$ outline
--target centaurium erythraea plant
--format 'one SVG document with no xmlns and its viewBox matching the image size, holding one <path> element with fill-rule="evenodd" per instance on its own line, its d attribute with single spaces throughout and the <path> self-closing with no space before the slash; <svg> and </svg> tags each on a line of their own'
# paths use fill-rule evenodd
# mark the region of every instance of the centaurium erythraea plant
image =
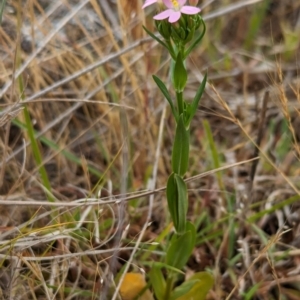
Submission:
<svg viewBox="0 0 300 300">
<path fill-rule="evenodd" d="M 171 162 L 172 172 L 168 178 L 166 190 L 166 196 L 169 210 L 176 232 L 169 242 L 165 257 L 165 263 L 170 266 L 176 269 L 182 269 L 185 265 L 195 245 L 196 239 L 196 229 L 194 225 L 187 221 L 188 201 L 188 190 L 184 178 L 188 170 L 189 154 L 190 124 L 198 109 L 199 102 L 205 89 L 206 79 L 206 74 L 192 101 L 187 101 L 184 96 L 185 89 L 188 77 L 185 61 L 189 55 L 200 43 L 205 33 L 206 29 L 205 24 L 199 13 L 201 9 L 195 6 L 198 0 L 190 0 L 189 3 L 194 6 L 185 5 L 188 0 L 146 0 L 143 6 L 145 8 L 156 3 L 159 13 L 153 17 L 157 29 L 161 36 L 157 36 L 145 27 L 145 31 L 155 40 L 168 50 L 171 57 L 170 75 L 172 81 L 172 85 L 175 91 L 176 99 L 173 99 L 167 87 L 159 77 L 153 75 L 153 79 L 169 104 L 176 123 L 176 127 L 173 145 Z M 203 282 L 201 278 L 199 287 L 196 280 L 191 291 L 186 293 L 187 299 L 196 299 L 203 300 L 206 294 L 213 284 L 213 280 L 209 274 L 202 274 L 196 275 L 201 277 L 205 275 L 207 288 L 202 297 L 199 298 L 198 289 L 203 290 Z M 167 278 L 164 291 L 159 291 L 158 299 L 176 299 L 173 294 L 174 284 L 176 281 L 176 272 L 168 270 Z M 160 278 L 164 277 L 159 269 L 154 272 L 160 272 Z M 199 34 L 197 29 L 201 29 Z"/>
<path fill-rule="evenodd" d="M 167 188 L 167 198 L 170 213 L 177 233 L 182 234 L 185 232 L 187 207 L 188 207 L 187 190 L 183 177 L 186 173 L 188 169 L 189 153 L 189 130 L 191 121 L 197 111 L 198 105 L 206 84 L 206 75 L 191 103 L 184 98 L 184 92 L 188 77 L 188 73 L 185 64 L 185 60 L 190 53 L 201 41 L 205 33 L 205 24 L 199 13 L 201 11 L 198 7 L 186 5 L 187 0 L 146 0 L 142 8 L 144 8 L 156 3 L 160 4 L 158 8 L 160 12 L 153 17 L 156 27 L 163 38 L 162 40 L 144 27 L 147 33 L 167 49 L 172 57 L 170 71 L 172 83 L 176 96 L 176 103 L 171 97 L 166 86 L 157 76 L 153 75 L 154 80 L 171 107 L 172 113 L 176 121 L 176 129 L 172 154 L 172 173 L 168 179 Z M 200 35 L 196 35 L 196 31 L 200 28 L 202 28 Z M 197 3 L 193 0 L 192 4 Z"/>
</svg>

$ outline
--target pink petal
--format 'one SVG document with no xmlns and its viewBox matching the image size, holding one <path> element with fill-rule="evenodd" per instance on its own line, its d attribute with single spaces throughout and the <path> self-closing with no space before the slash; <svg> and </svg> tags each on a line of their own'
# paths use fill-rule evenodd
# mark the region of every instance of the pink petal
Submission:
<svg viewBox="0 0 300 300">
<path fill-rule="evenodd" d="M 202 10 L 196 7 L 190 6 L 184 6 L 180 9 L 181 13 L 183 13 L 189 15 L 193 15 L 198 13 Z"/>
<path fill-rule="evenodd" d="M 172 12 L 169 17 L 168 21 L 171 23 L 175 23 L 176 22 L 180 19 L 181 15 L 181 12 L 177 11 L 172 11 Z"/>
<path fill-rule="evenodd" d="M 173 10 L 172 9 L 168 9 L 154 16 L 153 19 L 157 20 L 161 20 L 169 18 L 172 13 L 173 13 Z"/>
<path fill-rule="evenodd" d="M 157 0 L 146 0 L 143 6 L 142 7 L 143 10 L 144 8 L 153 4 L 157 2 Z"/>
<path fill-rule="evenodd" d="M 181 7 L 185 4 L 187 0 L 177 0 L 179 4 L 180 8 Z"/>
<path fill-rule="evenodd" d="M 165 6 L 170 9 L 173 8 L 173 5 L 171 1 L 169 0 L 162 0 Z"/>
</svg>

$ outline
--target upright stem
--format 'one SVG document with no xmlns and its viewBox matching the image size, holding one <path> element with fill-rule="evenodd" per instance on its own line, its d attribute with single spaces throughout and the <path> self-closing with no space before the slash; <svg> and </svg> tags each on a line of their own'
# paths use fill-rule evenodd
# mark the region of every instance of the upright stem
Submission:
<svg viewBox="0 0 300 300">
<path fill-rule="evenodd" d="M 170 299 L 170 296 L 173 289 L 173 282 L 174 280 L 172 274 L 170 274 L 170 275 L 166 282 L 166 287 L 164 299 L 166 300 Z"/>
<path fill-rule="evenodd" d="M 179 116 L 183 113 L 184 109 L 183 93 L 184 92 L 176 92 L 177 105 L 178 109 L 178 114 Z"/>
<path fill-rule="evenodd" d="M 170 38 L 169 40 L 165 40 L 165 41 L 169 48 L 169 52 L 171 56 L 174 61 L 176 60 L 176 54 L 174 50 L 173 44 L 171 43 Z"/>
</svg>

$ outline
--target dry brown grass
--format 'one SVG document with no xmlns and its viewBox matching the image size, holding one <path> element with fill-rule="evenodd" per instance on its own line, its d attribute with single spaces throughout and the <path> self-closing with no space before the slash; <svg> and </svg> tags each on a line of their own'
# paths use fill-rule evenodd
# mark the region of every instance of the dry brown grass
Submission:
<svg viewBox="0 0 300 300">
<path fill-rule="evenodd" d="M 142 1 L 134 0 L 120 1 L 72 0 L 56 1 L 8 1 L 0 30 L 0 210 L 0 299 L 120 299 L 113 287 L 119 284 L 113 279 L 127 261 L 129 270 L 147 269 L 152 259 L 159 260 L 165 251 L 162 232 L 170 223 L 163 191 L 170 168 L 170 156 L 174 125 L 165 103 L 151 79 L 153 73 L 168 81 L 168 58 L 163 49 L 150 39 L 142 29 L 142 24 L 153 30 L 152 18 L 141 10 Z M 189 218 L 198 228 L 197 246 L 186 268 L 187 274 L 206 269 L 215 275 L 215 285 L 207 299 L 299 299 L 299 188 L 300 127 L 299 36 L 300 4 L 293 0 L 279 1 L 273 0 L 254 37 L 247 35 L 253 28 L 253 18 L 260 1 L 220 1 L 211 1 L 202 12 L 209 29 L 204 41 L 188 62 L 190 76 L 187 97 L 193 97 L 205 70 L 209 70 L 209 84 L 192 127 L 191 163 L 188 175 L 190 202 Z M 28 106 L 56 202 L 48 203 L 24 125 L 23 105 Z M 222 167 L 221 180 L 217 174 L 202 120 L 208 120 Z M 263 118 L 260 112 L 265 92 L 270 94 Z M 27 86 L 20 92 L 17 79 L 20 74 Z M 16 64 L 17 44 L 21 44 L 20 67 Z M 258 152 L 261 160 L 251 160 Z M 257 139 L 259 120 L 261 137 Z M 160 245 L 152 244 L 161 237 Z M 21 94 L 25 95 L 25 102 L 21 103 Z M 257 288 L 251 296 L 251 287 Z"/>
</svg>

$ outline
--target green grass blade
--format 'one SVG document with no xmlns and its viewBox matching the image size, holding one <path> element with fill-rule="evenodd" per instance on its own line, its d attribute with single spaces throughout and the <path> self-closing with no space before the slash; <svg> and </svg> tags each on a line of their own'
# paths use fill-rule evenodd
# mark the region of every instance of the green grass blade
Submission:
<svg viewBox="0 0 300 300">
<path fill-rule="evenodd" d="M 0 7 L 0 25 L 1 27 L 2 19 L 2 18 L 4 10 L 6 4 L 6 0 L 1 0 Z"/>
<path fill-rule="evenodd" d="M 250 49 L 256 36 L 258 35 L 258 32 L 261 26 L 261 24 L 265 17 L 266 12 L 269 6 L 270 2 L 269 0 L 265 0 L 259 5 L 257 7 L 254 11 L 251 17 L 245 41 L 245 47 L 246 49 Z"/>
</svg>

